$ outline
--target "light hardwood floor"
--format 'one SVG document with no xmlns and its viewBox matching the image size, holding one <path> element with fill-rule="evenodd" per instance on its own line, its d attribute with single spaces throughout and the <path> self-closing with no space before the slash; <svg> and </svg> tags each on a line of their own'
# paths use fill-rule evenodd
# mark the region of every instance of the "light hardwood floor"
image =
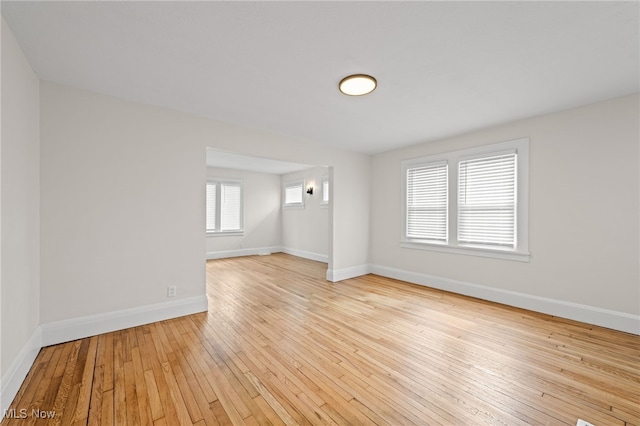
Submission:
<svg viewBox="0 0 640 426">
<path fill-rule="evenodd" d="M 110 333 L 42 349 L 12 406 L 16 418 L 26 409 L 27 419 L 5 419 L 3 425 L 49 424 L 181 425 L 254 424 L 373 424 L 405 425 L 418 424 L 575 425 L 579 417 L 599 426 L 640 424 L 640 337 L 430 289 L 372 275 L 332 284 L 324 280 L 326 265 L 282 254 L 209 261 L 207 265 L 209 312 Z M 56 412 L 53 420 L 35 419 L 31 409 Z"/>
</svg>

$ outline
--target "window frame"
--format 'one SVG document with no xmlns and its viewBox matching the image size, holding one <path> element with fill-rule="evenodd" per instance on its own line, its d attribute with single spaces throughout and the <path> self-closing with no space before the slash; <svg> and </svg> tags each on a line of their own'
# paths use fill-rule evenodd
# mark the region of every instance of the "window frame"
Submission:
<svg viewBox="0 0 640 426">
<path fill-rule="evenodd" d="M 449 152 L 401 161 L 402 210 L 400 247 L 404 248 L 430 250 L 442 252 L 528 262 L 530 257 L 528 244 L 529 180 L 529 138 L 523 138 L 516 140 Z M 516 210 L 515 223 L 516 241 L 515 248 L 462 243 L 458 241 L 458 217 L 459 212 L 458 201 L 458 186 L 460 162 L 474 158 L 481 158 L 503 153 L 509 151 L 516 152 Z M 407 237 L 407 169 L 444 161 L 448 164 L 448 189 L 447 240 L 443 242 L 433 241 Z"/>
<path fill-rule="evenodd" d="M 306 188 L 304 179 L 299 179 L 283 182 L 282 187 L 282 202 L 283 208 L 290 209 L 305 209 L 305 188 Z M 297 187 L 300 186 L 301 200 L 299 203 L 287 203 L 286 194 L 288 188 Z"/>
<path fill-rule="evenodd" d="M 240 236 L 244 235 L 244 196 L 245 192 L 243 179 L 215 177 L 208 177 L 206 181 L 206 187 L 213 184 L 216 185 L 216 204 L 215 221 L 216 219 L 215 229 L 207 228 L 205 222 L 205 228 L 207 236 Z M 232 230 L 221 230 L 222 212 L 222 207 L 221 203 L 222 191 L 221 189 L 224 184 L 239 186 L 240 190 L 239 222 L 240 228 Z M 205 213 L 208 209 L 208 205 L 205 205 Z"/>
<path fill-rule="evenodd" d="M 321 197 L 320 206 L 324 208 L 328 207 L 330 200 L 330 187 L 329 176 L 325 175 L 321 177 Z M 325 198 L 325 194 L 326 196 L 326 201 Z"/>
</svg>

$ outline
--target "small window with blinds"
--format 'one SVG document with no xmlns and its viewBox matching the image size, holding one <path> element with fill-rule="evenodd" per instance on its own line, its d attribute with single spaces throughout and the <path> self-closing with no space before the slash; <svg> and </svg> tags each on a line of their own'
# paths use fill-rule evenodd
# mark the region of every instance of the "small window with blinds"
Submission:
<svg viewBox="0 0 640 426">
<path fill-rule="evenodd" d="M 230 234 L 243 232 L 243 186 L 242 181 L 222 179 L 208 179 L 206 186 L 206 231 L 210 234 Z"/>
<path fill-rule="evenodd" d="M 508 142 L 403 161 L 403 228 L 400 247 L 425 249 L 454 253 L 523 261 L 528 261 L 528 164 L 529 142 L 527 138 Z"/>
<path fill-rule="evenodd" d="M 328 205 L 329 201 L 329 180 L 328 176 L 323 176 L 321 180 L 322 188 L 322 194 L 321 205 L 326 207 Z"/>
<path fill-rule="evenodd" d="M 285 182 L 283 190 L 284 194 L 284 207 L 299 208 L 304 208 L 304 180 L 300 180 L 296 181 Z"/>
<path fill-rule="evenodd" d="M 448 209 L 447 196 L 448 181 L 447 176 L 448 165 L 445 161 L 422 165 L 408 168 L 406 172 L 406 236 L 410 238 L 436 242 L 447 242 L 447 213 Z"/>
</svg>

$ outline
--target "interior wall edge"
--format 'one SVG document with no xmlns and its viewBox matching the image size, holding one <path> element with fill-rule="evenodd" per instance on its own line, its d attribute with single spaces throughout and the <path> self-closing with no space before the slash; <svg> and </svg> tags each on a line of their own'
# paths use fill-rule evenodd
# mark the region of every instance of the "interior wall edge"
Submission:
<svg viewBox="0 0 640 426">
<path fill-rule="evenodd" d="M 342 281 L 371 273 L 371 268 L 369 264 L 364 264 L 351 267 L 336 269 L 328 269 L 326 275 L 326 280 L 332 282 L 337 282 Z"/>
</svg>

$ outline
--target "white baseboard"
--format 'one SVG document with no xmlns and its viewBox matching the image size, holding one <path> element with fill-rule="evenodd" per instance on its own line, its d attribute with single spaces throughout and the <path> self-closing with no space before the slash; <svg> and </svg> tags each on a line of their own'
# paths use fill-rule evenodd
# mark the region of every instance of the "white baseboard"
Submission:
<svg viewBox="0 0 640 426">
<path fill-rule="evenodd" d="M 370 265 L 366 264 L 346 268 L 338 269 L 328 269 L 326 275 L 327 281 L 336 282 L 359 276 L 365 275 L 370 273 Z"/>
<path fill-rule="evenodd" d="M 328 263 L 328 256 L 326 255 L 311 252 L 290 248 L 284 247 L 280 247 L 279 251 L 284 253 L 303 258 L 325 263 Z"/>
<path fill-rule="evenodd" d="M 207 252 L 206 257 L 207 260 L 245 256 L 258 255 L 265 255 L 282 251 L 282 247 L 275 246 L 273 247 L 267 247 L 251 248 L 221 251 Z"/>
<path fill-rule="evenodd" d="M 42 335 L 41 328 L 38 326 L 29 339 L 21 349 L 12 362 L 5 373 L 0 380 L 0 413 L 5 413 L 8 408 L 15 397 L 34 362 L 42 346 Z"/>
<path fill-rule="evenodd" d="M 370 272 L 379 275 L 469 296 L 569 319 L 635 334 L 640 336 L 640 316 L 596 307 L 521 293 L 419 273 L 377 265 L 371 265 Z"/>
<path fill-rule="evenodd" d="M 4 413 L 9 407 L 19 390 L 42 347 L 136 326 L 196 313 L 208 311 L 208 300 L 206 295 L 174 300 L 173 301 L 118 311 L 53 322 L 38 326 L 30 338 L 21 349 L 5 373 L 0 379 L 0 412 Z"/>
<path fill-rule="evenodd" d="M 148 305 L 129 309 L 53 322 L 41 325 L 42 331 L 42 346 L 47 346 L 105 333 L 137 326 L 196 313 L 208 311 L 208 300 L 206 294 L 152 305 Z"/>
<path fill-rule="evenodd" d="M 328 263 L 328 256 L 312 252 L 279 246 L 273 246 L 269 247 L 249 248 L 244 249 L 228 250 L 223 251 L 207 252 L 206 256 L 207 260 L 256 255 L 266 255 L 280 252 L 311 260 Z"/>
</svg>

